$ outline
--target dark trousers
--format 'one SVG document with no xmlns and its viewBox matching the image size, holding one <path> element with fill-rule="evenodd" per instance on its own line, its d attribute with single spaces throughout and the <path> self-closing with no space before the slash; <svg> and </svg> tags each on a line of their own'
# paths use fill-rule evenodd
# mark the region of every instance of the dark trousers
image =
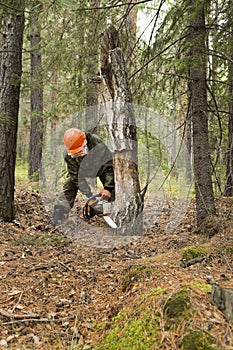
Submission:
<svg viewBox="0 0 233 350">
<path fill-rule="evenodd" d="M 78 190 L 78 188 L 75 184 L 74 181 L 73 183 L 69 177 L 68 179 L 64 184 L 62 193 L 59 194 L 55 201 L 55 205 L 61 205 L 67 213 L 69 212 L 72 207 L 73 207 Z"/>
</svg>

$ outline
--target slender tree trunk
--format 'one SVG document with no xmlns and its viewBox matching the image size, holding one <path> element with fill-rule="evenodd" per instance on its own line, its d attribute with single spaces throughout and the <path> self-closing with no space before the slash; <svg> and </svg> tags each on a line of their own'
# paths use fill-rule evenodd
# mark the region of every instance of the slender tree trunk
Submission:
<svg viewBox="0 0 233 350">
<path fill-rule="evenodd" d="M 171 154 L 171 160 L 170 158 L 171 166 L 171 176 L 177 179 L 178 179 L 179 175 L 178 171 L 177 170 L 176 158 L 177 152 L 177 137 L 176 126 L 176 122 L 175 117 L 172 123 L 172 133 L 173 133 L 172 137 Z"/>
<path fill-rule="evenodd" d="M 4 15 L 3 22 L 3 29 L 0 77 L 1 90 L 0 88 L 0 218 L 6 221 L 11 221 L 14 217 L 14 193 L 15 177 L 14 173 L 15 169 L 18 120 L 19 100 L 22 69 L 22 49 L 23 41 L 24 19 L 24 1 L 20 0 L 16 1 L 9 1 L 8 5 L 11 5 Z M 13 8 L 18 8 L 17 13 Z"/>
<path fill-rule="evenodd" d="M 126 61 L 126 65 L 129 70 L 132 65 L 134 68 L 134 63 L 136 56 L 136 49 L 137 35 L 136 37 L 137 31 L 137 7 L 133 4 L 129 3 L 127 7 L 125 21 L 125 29 L 126 33 L 125 44 L 125 52 L 124 56 Z M 125 3 L 129 1 L 125 0 Z"/>
<path fill-rule="evenodd" d="M 40 43 L 41 39 L 40 36 L 40 32 L 38 20 L 38 7 L 39 3 L 37 1 L 33 4 L 37 5 L 35 10 L 32 9 L 31 18 L 31 31 L 30 35 L 31 49 L 31 92 L 31 122 L 30 135 L 29 148 L 28 159 L 29 165 L 28 174 L 30 179 L 34 175 L 34 179 L 38 179 L 41 162 L 42 154 L 43 130 L 43 86 L 42 81 L 41 60 L 41 56 L 39 48 Z"/>
<path fill-rule="evenodd" d="M 88 32 L 87 34 L 89 38 L 88 42 L 90 46 L 88 58 L 88 70 L 89 80 L 87 84 L 86 100 L 87 110 L 86 121 L 87 129 L 97 134 L 99 133 L 98 122 L 98 110 L 99 100 L 97 84 L 93 83 L 94 78 L 94 82 L 99 73 L 100 68 L 99 57 L 100 46 L 96 40 L 96 33 L 98 26 L 98 10 L 92 10 L 92 14 L 89 20 L 88 25 Z M 90 0 L 90 5 L 95 8 L 100 6 L 100 0 Z"/>
<path fill-rule="evenodd" d="M 193 131 L 194 172 L 195 180 L 196 201 L 197 219 L 197 225 L 199 226 L 208 215 L 216 213 L 215 208 L 213 191 L 211 177 L 210 155 L 208 137 L 207 99 L 206 72 L 206 40 L 205 17 L 205 1 L 203 0 L 198 2 L 193 0 L 189 0 L 190 10 L 190 65 L 191 112 Z"/>
<path fill-rule="evenodd" d="M 192 167 L 191 163 L 192 163 L 191 159 L 192 149 L 192 138 L 191 121 L 188 115 L 186 122 L 185 138 L 186 152 L 185 158 L 186 166 L 186 177 L 189 182 L 193 181 L 192 180 Z"/>
<path fill-rule="evenodd" d="M 105 86 L 108 91 L 108 95 L 103 96 L 110 138 L 111 149 L 113 153 L 116 190 L 116 197 L 115 201 L 116 215 L 115 219 L 122 228 L 122 232 L 128 235 L 141 234 L 142 230 L 141 222 L 139 216 L 142 211 L 142 199 L 140 195 L 140 188 L 137 161 L 137 141 L 136 128 L 131 94 L 128 82 L 127 73 L 122 51 L 119 45 L 119 41 L 115 29 L 111 27 L 107 29 L 103 38 L 107 42 L 103 43 L 102 47 L 109 47 L 108 58 L 106 61 L 106 50 L 101 60 L 102 66 L 102 70 L 105 74 Z"/>
<path fill-rule="evenodd" d="M 228 196 L 233 196 L 233 112 L 232 110 L 230 117 L 229 115 L 228 130 L 228 148 L 227 161 L 226 180 L 226 185 L 224 191 L 224 195 L 230 197 Z"/>
<path fill-rule="evenodd" d="M 228 142 L 227 159 L 226 178 L 226 182 L 224 191 L 224 195 L 227 196 L 233 196 L 233 66 L 232 62 L 233 58 L 233 49 L 231 52 L 231 61 L 229 61 L 228 65 L 229 93 L 229 109 L 228 130 Z M 231 27 L 231 39 L 233 42 L 233 24 Z M 231 9 L 233 8 L 232 4 Z"/>
</svg>

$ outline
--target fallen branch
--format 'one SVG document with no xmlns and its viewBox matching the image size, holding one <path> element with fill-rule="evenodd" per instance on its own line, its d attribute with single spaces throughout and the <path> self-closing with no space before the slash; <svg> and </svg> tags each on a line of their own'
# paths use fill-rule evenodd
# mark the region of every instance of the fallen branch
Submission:
<svg viewBox="0 0 233 350">
<path fill-rule="evenodd" d="M 75 260 L 69 260 L 65 262 L 63 262 L 53 263 L 45 265 L 38 265 L 34 266 L 29 269 L 29 272 L 41 270 L 48 269 L 52 268 L 57 267 L 60 265 L 61 266 L 67 270 L 73 270 L 71 269 L 67 266 L 65 265 L 71 263 Z"/>
<path fill-rule="evenodd" d="M 58 264 L 54 263 L 46 265 L 38 265 L 33 267 L 29 269 L 29 272 L 36 271 L 40 270 L 53 268 L 58 266 Z"/>
<path fill-rule="evenodd" d="M 27 319 L 27 320 L 31 318 L 39 318 L 41 317 L 37 314 L 32 313 L 28 314 L 14 314 L 10 312 L 8 312 L 2 309 L 0 309 L 0 315 L 7 318 L 13 319 L 17 319 L 21 320 L 23 319 Z"/>
<path fill-rule="evenodd" d="M 74 314 L 73 316 L 62 318 L 27 318 L 18 320 L 14 320 L 6 322 L 4 322 L 0 323 L 1 326 L 6 325 L 11 325 L 19 323 L 34 322 L 43 323 L 56 322 L 61 323 L 61 322 L 73 319 L 75 319 L 76 316 Z"/>
<path fill-rule="evenodd" d="M 14 312 L 17 306 L 20 302 L 22 298 L 23 292 L 23 290 L 20 294 L 19 298 L 17 302 L 14 306 L 12 310 L 12 314 Z"/>
<path fill-rule="evenodd" d="M 188 261 L 182 261 L 180 264 L 180 266 L 184 268 L 188 267 L 197 263 L 201 263 L 202 261 L 206 259 L 206 256 L 202 257 L 197 257 L 192 259 Z"/>
</svg>

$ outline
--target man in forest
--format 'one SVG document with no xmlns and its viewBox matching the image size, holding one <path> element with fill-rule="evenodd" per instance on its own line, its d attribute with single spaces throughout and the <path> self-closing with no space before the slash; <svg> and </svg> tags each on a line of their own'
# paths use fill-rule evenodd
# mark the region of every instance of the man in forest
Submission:
<svg viewBox="0 0 233 350">
<path fill-rule="evenodd" d="M 85 133 L 81 130 L 76 128 L 69 128 L 64 135 L 64 143 L 66 150 L 64 156 L 65 161 L 67 165 L 68 174 L 68 178 L 63 187 L 63 191 L 56 199 L 51 224 L 55 226 L 69 213 L 74 204 L 78 190 L 88 198 L 92 196 L 91 189 L 87 181 L 87 178 L 99 178 L 103 186 L 99 193 L 102 199 L 109 201 L 113 201 L 115 197 L 115 190 L 114 175 L 112 155 L 110 151 L 103 141 L 96 135 L 89 133 Z"/>
</svg>

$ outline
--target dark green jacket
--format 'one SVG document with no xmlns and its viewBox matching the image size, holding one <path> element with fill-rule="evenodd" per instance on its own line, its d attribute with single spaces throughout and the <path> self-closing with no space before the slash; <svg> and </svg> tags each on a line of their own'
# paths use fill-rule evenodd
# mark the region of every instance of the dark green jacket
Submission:
<svg viewBox="0 0 233 350">
<path fill-rule="evenodd" d="M 82 193 L 88 197 L 91 196 L 91 190 L 87 182 L 86 178 L 94 178 L 99 177 L 99 178 L 103 185 L 104 189 L 109 190 L 113 195 L 115 186 L 114 181 L 114 174 L 113 165 L 112 154 L 108 148 L 105 144 L 97 135 L 86 133 L 86 137 L 88 150 L 88 154 L 83 158 L 73 158 L 65 152 L 65 160 L 67 164 L 67 168 L 69 175 L 71 179 L 79 189 Z"/>
</svg>

